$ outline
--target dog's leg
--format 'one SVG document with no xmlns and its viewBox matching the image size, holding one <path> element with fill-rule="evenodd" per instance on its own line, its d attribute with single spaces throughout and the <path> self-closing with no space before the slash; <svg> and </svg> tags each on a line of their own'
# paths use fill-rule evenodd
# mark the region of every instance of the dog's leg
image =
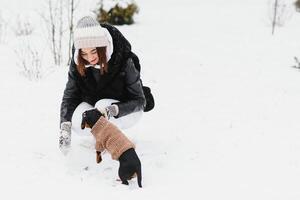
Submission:
<svg viewBox="0 0 300 200">
<path fill-rule="evenodd" d="M 101 152 L 100 151 L 96 151 L 96 162 L 99 163 L 102 161 Z"/>
<path fill-rule="evenodd" d="M 125 179 L 123 179 L 122 182 L 122 184 L 129 185 L 128 181 Z"/>
</svg>

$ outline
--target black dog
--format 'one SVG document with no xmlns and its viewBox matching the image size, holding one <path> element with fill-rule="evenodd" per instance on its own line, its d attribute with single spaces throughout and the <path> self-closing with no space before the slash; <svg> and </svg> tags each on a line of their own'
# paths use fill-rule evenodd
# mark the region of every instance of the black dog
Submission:
<svg viewBox="0 0 300 200">
<path fill-rule="evenodd" d="M 119 167 L 118 174 L 122 182 L 122 184 L 129 185 L 128 180 L 130 180 L 136 176 L 137 176 L 137 179 L 139 187 L 142 187 L 142 182 L 141 163 L 134 149 L 132 148 L 127 150 L 119 157 L 119 161 L 120 165 Z M 97 109 L 91 109 L 93 110 L 88 110 L 83 113 L 82 115 L 82 119 L 81 128 L 84 129 L 85 127 L 92 128 L 99 119 L 99 118 L 104 115 Z M 101 158 L 101 153 L 102 152 L 97 152 L 97 156 L 99 156 L 98 154 L 100 153 L 100 160 Z M 98 162 L 98 157 L 97 158 L 97 164 Z"/>
<path fill-rule="evenodd" d="M 129 185 L 127 180 L 129 180 L 135 177 L 136 174 L 137 178 L 137 179 L 139 187 L 142 187 L 141 181 L 142 181 L 141 167 L 141 163 L 134 149 L 132 148 L 124 152 L 119 158 L 120 166 L 118 172 L 120 178 L 123 184 Z"/>
</svg>

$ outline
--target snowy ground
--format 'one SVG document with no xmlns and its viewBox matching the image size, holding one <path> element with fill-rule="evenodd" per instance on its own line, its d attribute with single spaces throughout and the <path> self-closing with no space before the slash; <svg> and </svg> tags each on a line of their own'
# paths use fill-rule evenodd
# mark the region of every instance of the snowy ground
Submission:
<svg viewBox="0 0 300 200">
<path fill-rule="evenodd" d="M 64 197 L 75 199 L 101 198 L 110 199 L 182 199 L 259 199 L 263 200 L 300 199 L 300 125 L 299 121 L 300 109 L 300 72 L 292 67 L 294 56 L 300 56 L 299 33 L 300 13 L 293 12 L 291 19 L 272 36 L 268 21 L 267 6 L 269 1 L 261 0 L 228 1 L 178 0 L 139 0 L 140 12 L 135 25 L 118 27 L 131 42 L 134 50 L 141 58 L 142 66 L 142 77 L 145 84 L 151 86 L 156 99 L 156 109 L 145 114 L 139 125 L 125 132 L 136 144 L 143 168 L 143 188 L 139 189 L 134 179 L 128 188 L 116 181 L 117 177 L 118 162 L 112 161 L 109 155 L 105 154 L 103 163 L 96 165 L 93 147 L 93 140 L 90 136 L 82 137 L 73 134 L 72 151 L 66 158 L 58 151 L 59 112 L 62 95 L 67 76 L 67 68 L 62 66 L 38 82 L 30 81 L 20 75 L 13 50 L 14 36 L 8 36 L 8 42 L 0 45 L 0 76 L 2 136 L 0 143 L 0 169 L 1 199 L 60 199 Z M 11 8 L 13 17 L 18 0 L 5 1 L 0 0 L 2 9 L 7 7 L 6 14 Z M 24 3 L 25 13 L 35 8 Z M 96 3 L 90 0 L 91 4 L 84 4 L 90 6 Z M 52 58 L 43 57 L 46 61 Z"/>
</svg>

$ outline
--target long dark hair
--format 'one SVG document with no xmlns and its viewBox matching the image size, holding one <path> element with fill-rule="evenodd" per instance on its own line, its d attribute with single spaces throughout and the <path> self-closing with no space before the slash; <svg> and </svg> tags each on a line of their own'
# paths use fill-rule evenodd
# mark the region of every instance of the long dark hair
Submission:
<svg viewBox="0 0 300 200">
<path fill-rule="evenodd" d="M 96 47 L 97 53 L 99 58 L 99 62 L 96 64 L 100 65 L 100 74 L 103 75 L 103 74 L 108 72 L 108 67 L 106 53 L 106 47 Z M 89 65 L 90 63 L 84 59 L 81 55 L 82 51 L 83 50 L 79 49 L 77 60 L 77 66 L 76 66 L 78 71 L 81 76 L 85 76 L 85 72 L 86 70 L 85 65 Z"/>
</svg>

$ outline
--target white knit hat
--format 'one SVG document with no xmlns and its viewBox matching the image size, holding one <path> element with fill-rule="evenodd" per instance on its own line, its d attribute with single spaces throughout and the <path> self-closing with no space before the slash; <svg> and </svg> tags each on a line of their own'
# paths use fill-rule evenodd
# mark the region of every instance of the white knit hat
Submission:
<svg viewBox="0 0 300 200">
<path fill-rule="evenodd" d="M 97 47 L 101 47 L 108 46 L 109 41 L 105 32 L 105 29 L 100 26 L 100 25 L 93 17 L 89 16 L 86 16 L 82 18 L 77 22 L 77 25 L 74 31 L 74 45 L 76 49 L 86 48 Z"/>
</svg>

